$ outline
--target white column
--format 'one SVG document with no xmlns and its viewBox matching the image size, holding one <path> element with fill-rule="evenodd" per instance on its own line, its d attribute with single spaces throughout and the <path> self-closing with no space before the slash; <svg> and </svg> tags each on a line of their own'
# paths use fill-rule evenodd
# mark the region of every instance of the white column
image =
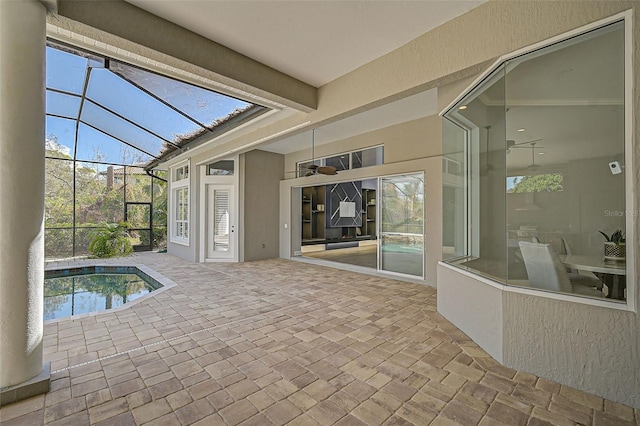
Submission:
<svg viewBox="0 0 640 426">
<path fill-rule="evenodd" d="M 46 10 L 42 4 L 34 0 L 0 1 L 0 388 L 20 384 L 38 375 L 43 368 L 43 293 L 44 259 L 43 221 L 44 215 L 44 104 Z"/>
</svg>

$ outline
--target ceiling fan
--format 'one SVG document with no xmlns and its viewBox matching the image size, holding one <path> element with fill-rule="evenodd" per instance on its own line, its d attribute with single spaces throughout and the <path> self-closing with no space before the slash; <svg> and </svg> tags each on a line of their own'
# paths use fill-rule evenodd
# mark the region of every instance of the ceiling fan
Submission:
<svg viewBox="0 0 640 426">
<path fill-rule="evenodd" d="M 304 176 L 310 176 L 318 174 L 327 175 L 337 175 L 337 169 L 332 166 L 322 166 L 315 164 L 311 164 L 306 167 L 307 171 Z"/>
<path fill-rule="evenodd" d="M 539 139 L 536 139 L 524 142 L 516 143 L 515 140 L 507 140 L 506 143 L 506 150 L 507 154 L 509 154 L 511 149 L 530 149 L 532 148 L 528 146 L 524 146 L 522 145 L 533 144 L 535 145 L 535 143 L 542 140 L 542 138 L 537 138 Z M 540 148 L 545 148 L 543 147 L 537 147 Z"/>
<path fill-rule="evenodd" d="M 298 177 L 304 176 L 305 177 L 321 174 L 322 175 L 337 175 L 337 170 L 335 166 L 320 165 L 316 164 L 315 157 L 315 127 L 312 131 L 312 158 L 308 165 L 304 166 L 306 168 L 306 172 L 302 175 L 302 169 L 291 173 L 298 173 Z"/>
<path fill-rule="evenodd" d="M 545 147 L 540 146 L 536 146 L 536 142 L 542 139 L 536 139 L 538 140 L 526 142 L 521 144 L 516 144 L 510 145 L 512 146 L 506 150 L 508 154 L 510 148 L 518 148 L 529 149 L 531 150 L 532 162 L 526 169 L 533 170 L 537 170 L 541 166 L 535 163 L 535 149 L 541 149 Z M 517 145 L 521 145 L 523 144 L 528 144 L 531 146 L 515 146 Z M 509 146 L 509 142 L 513 141 L 507 141 L 507 146 Z"/>
</svg>

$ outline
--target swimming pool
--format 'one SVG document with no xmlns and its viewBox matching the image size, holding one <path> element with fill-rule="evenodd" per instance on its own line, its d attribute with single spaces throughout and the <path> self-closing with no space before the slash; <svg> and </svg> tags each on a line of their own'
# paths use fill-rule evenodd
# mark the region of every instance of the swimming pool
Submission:
<svg viewBox="0 0 640 426">
<path fill-rule="evenodd" d="M 113 309 L 129 303 L 162 287 L 161 283 L 136 267 L 102 266 L 89 266 L 91 267 L 73 268 L 60 270 L 46 271 L 44 283 L 44 320 L 49 320 Z"/>
</svg>

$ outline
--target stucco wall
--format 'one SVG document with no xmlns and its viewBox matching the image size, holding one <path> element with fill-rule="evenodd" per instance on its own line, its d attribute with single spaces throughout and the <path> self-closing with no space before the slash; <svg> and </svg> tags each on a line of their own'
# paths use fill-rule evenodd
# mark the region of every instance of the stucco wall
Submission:
<svg viewBox="0 0 640 426">
<path fill-rule="evenodd" d="M 504 332 L 504 364 L 513 368 L 531 372 L 567 385 L 636 407 L 640 405 L 640 389 L 635 382 L 640 368 L 640 360 L 633 355 L 638 344 L 638 329 L 634 327 L 635 313 L 524 294 L 505 292 L 503 300 Z"/>
<path fill-rule="evenodd" d="M 284 164 L 284 159 L 282 155 L 258 150 L 254 150 L 244 154 L 244 165 L 243 182 L 240 187 L 243 201 L 243 236 L 242 240 L 243 254 L 241 260 L 252 261 L 279 257 L 279 238 L 278 234 L 279 222 L 279 183 L 283 176 Z"/>
<path fill-rule="evenodd" d="M 503 362 L 503 310 L 502 291 L 495 287 L 481 282 L 474 276 L 452 268 L 451 266 L 440 264 L 437 268 L 437 275 L 438 285 L 437 300 L 438 312 L 455 324 L 461 329 L 482 348 L 499 362 Z"/>
</svg>

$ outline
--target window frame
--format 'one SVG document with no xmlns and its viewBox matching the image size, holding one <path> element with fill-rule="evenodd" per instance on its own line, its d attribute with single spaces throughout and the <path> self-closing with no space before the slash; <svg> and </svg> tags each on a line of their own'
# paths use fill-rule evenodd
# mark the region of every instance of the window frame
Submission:
<svg viewBox="0 0 640 426">
<path fill-rule="evenodd" d="M 190 182 L 191 172 L 190 161 L 188 160 L 170 168 L 171 184 L 171 198 L 170 221 L 171 225 L 170 238 L 170 242 L 177 244 L 188 246 L 190 242 L 190 234 L 189 230 L 190 226 L 191 200 Z M 179 218 L 179 211 L 180 205 L 179 200 L 182 193 L 186 193 L 186 212 L 184 218 Z M 184 177 L 178 180 L 178 176 L 181 170 Z M 180 225 L 184 225 L 180 229 Z M 182 229 L 182 232 L 178 230 Z"/>
<path fill-rule="evenodd" d="M 369 167 L 379 166 L 384 164 L 384 144 L 376 145 L 358 148 L 352 150 L 335 153 L 313 159 L 307 159 L 296 162 L 296 169 L 297 177 L 304 177 L 301 171 L 301 167 L 308 163 L 314 163 L 319 166 L 326 166 L 326 159 L 333 158 L 345 155 L 349 155 L 348 162 L 348 168 L 344 169 L 337 169 L 340 171 L 352 170 Z M 368 166 L 363 166 L 355 168 L 353 166 L 353 154 L 357 152 L 363 152 L 369 150 L 377 149 L 381 148 L 381 163 Z"/>
<path fill-rule="evenodd" d="M 636 255 L 635 246 L 637 239 L 635 232 L 635 220 L 638 215 L 634 207 L 634 196 L 637 186 L 634 180 L 633 149 L 633 125 L 634 121 L 633 94 L 633 14 L 630 9 L 607 18 L 602 19 L 502 56 L 472 82 L 438 114 L 443 118 L 457 107 L 459 103 L 480 88 L 485 86 L 486 82 L 495 77 L 495 72 L 508 61 L 569 40 L 573 38 L 619 22 L 624 22 L 624 55 L 625 59 L 623 80 L 625 88 L 624 99 L 624 162 L 625 206 L 626 212 L 625 225 L 626 239 L 632 243 L 627 245 L 626 268 L 627 293 L 626 300 L 622 303 L 603 298 L 597 299 L 566 293 L 550 292 L 510 285 L 489 278 L 476 271 L 458 265 L 456 261 L 472 257 L 473 249 L 468 241 L 466 245 L 467 254 L 441 262 L 441 264 L 491 286 L 507 292 L 520 293 L 538 297 L 567 301 L 619 310 L 637 312 L 637 296 L 638 288 L 636 283 L 635 260 Z M 456 120 L 449 117 L 450 122 L 465 129 L 465 149 L 468 150 L 473 129 L 466 127 Z M 467 216 L 466 225 L 469 229 L 474 214 L 470 206 L 464 206 Z M 465 199 L 470 200 L 470 176 L 465 179 Z M 474 162 L 468 152 L 465 161 Z M 465 231 L 465 237 L 470 239 L 470 229 Z"/>
</svg>

